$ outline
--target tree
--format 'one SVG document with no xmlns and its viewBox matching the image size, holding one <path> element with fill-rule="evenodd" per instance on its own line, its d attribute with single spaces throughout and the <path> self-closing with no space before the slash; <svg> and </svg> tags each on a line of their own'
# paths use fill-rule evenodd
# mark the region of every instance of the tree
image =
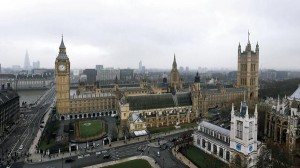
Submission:
<svg viewBox="0 0 300 168">
<path fill-rule="evenodd" d="M 271 150 L 269 150 L 265 147 L 262 147 L 258 156 L 257 155 L 257 160 L 256 167 L 259 168 L 267 168 L 272 167 L 271 152 Z"/>
<path fill-rule="evenodd" d="M 241 158 L 238 154 L 236 154 L 231 161 L 229 167 L 232 168 L 247 168 L 247 165 Z"/>
</svg>

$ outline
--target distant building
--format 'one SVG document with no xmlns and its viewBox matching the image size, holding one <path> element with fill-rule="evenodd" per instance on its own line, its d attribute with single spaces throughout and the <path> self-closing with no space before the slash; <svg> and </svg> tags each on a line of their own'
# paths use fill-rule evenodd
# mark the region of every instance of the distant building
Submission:
<svg viewBox="0 0 300 168">
<path fill-rule="evenodd" d="M 103 65 L 96 65 L 96 71 L 101 70 L 103 69 Z"/>
<path fill-rule="evenodd" d="M 143 68 L 142 64 L 142 61 L 140 61 L 139 64 L 139 71 L 142 72 L 142 66 Z"/>
<path fill-rule="evenodd" d="M 29 57 L 27 49 L 26 52 L 24 63 L 24 69 L 26 70 L 30 70 L 31 69 Z"/>
<path fill-rule="evenodd" d="M 118 79 L 120 78 L 120 71 L 119 69 L 107 68 L 105 69 L 99 70 L 97 71 L 97 75 L 96 80 L 99 81 L 113 81 L 117 75 Z"/>
<path fill-rule="evenodd" d="M 96 81 L 97 71 L 94 69 L 85 69 L 84 71 L 83 69 L 83 74 L 85 74 L 87 78 L 87 81 L 86 81 L 88 85 L 93 85 Z"/>
<path fill-rule="evenodd" d="M 40 67 L 40 61 L 35 61 L 37 62 L 33 62 L 32 68 L 35 69 L 39 69 Z"/>
<path fill-rule="evenodd" d="M 132 69 L 120 69 L 120 80 L 123 81 L 127 81 L 132 80 L 134 76 L 133 77 L 134 73 L 133 75 L 134 70 Z"/>
<path fill-rule="evenodd" d="M 16 71 L 20 71 L 21 70 L 21 66 L 19 65 L 12 65 L 12 70 Z"/>
<path fill-rule="evenodd" d="M 0 96 L 0 137 L 2 137 L 8 132 L 10 128 L 15 122 L 19 117 L 20 113 L 19 100 L 19 95 L 13 90 L 12 89 L 9 83 L 8 83 L 6 89 L 4 84 L 1 85 Z"/>
</svg>

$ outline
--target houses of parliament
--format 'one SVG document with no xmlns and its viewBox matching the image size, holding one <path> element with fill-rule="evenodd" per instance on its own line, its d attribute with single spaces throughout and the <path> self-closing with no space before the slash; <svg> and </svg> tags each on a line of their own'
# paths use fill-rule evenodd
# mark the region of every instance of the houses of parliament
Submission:
<svg viewBox="0 0 300 168">
<path fill-rule="evenodd" d="M 220 86 L 220 87 L 212 89 L 203 89 L 200 85 L 200 77 L 198 73 L 195 76 L 194 83 L 190 85 L 188 91 L 182 89 L 182 85 L 183 81 L 177 68 L 177 64 L 175 54 L 173 60 L 172 69 L 170 73 L 167 85 L 163 87 L 156 85 L 149 85 L 144 78 L 141 80 L 139 85 L 122 87 L 118 83 L 117 76 L 113 87 L 108 88 L 95 85 L 91 90 L 81 86 L 78 89 L 76 94 L 70 96 L 70 70 L 71 62 L 68 57 L 63 39 L 61 41 L 58 55 L 55 61 L 56 87 L 56 107 L 57 115 L 60 120 L 68 120 L 93 118 L 110 115 L 119 115 L 121 120 L 121 125 L 129 127 L 131 131 L 146 129 L 148 127 L 155 127 L 175 125 L 186 123 L 194 122 L 207 116 L 209 107 L 231 105 L 232 102 L 242 100 L 245 94 L 248 99 L 257 99 L 258 95 L 258 80 L 259 58 L 259 47 L 257 43 L 255 51 L 251 50 L 251 45 L 248 36 L 248 42 L 243 52 L 239 43 L 238 48 L 238 59 L 237 84 L 230 88 Z"/>
</svg>

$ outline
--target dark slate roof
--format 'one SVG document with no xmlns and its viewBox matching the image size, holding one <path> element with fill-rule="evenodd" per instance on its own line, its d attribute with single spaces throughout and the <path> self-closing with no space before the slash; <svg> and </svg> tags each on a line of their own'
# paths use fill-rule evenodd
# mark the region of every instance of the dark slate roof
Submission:
<svg viewBox="0 0 300 168">
<path fill-rule="evenodd" d="M 190 93 L 177 93 L 175 97 L 174 95 L 174 99 L 171 93 L 166 93 L 168 94 L 157 94 L 149 95 L 133 96 L 129 96 L 127 97 L 127 101 L 129 104 L 130 111 L 131 110 L 137 110 L 150 109 L 169 108 L 177 106 L 173 100 L 177 98 L 178 107 L 179 106 L 188 106 L 192 105 L 191 96 L 190 98 Z"/>
<path fill-rule="evenodd" d="M 15 75 L 13 74 L 0 74 L 0 78 L 15 78 Z"/>
<path fill-rule="evenodd" d="M 190 93 L 177 93 L 176 96 L 177 96 L 178 106 L 188 106 L 192 105 L 192 102 Z"/>
<path fill-rule="evenodd" d="M 162 108 L 175 107 L 174 100 L 173 102 L 172 94 L 154 94 L 152 95 L 133 96 L 128 96 L 127 99 L 128 104 L 129 102 L 129 106 L 130 110 L 134 110 L 151 109 Z"/>
<path fill-rule="evenodd" d="M 63 37 L 59 48 L 62 49 L 66 49 L 65 44 L 64 46 Z"/>
<path fill-rule="evenodd" d="M 16 92 L 12 90 L 8 90 L 4 89 L 6 90 L 0 90 L 0 107 L 3 103 L 4 104 L 10 100 L 16 97 L 18 97 L 18 96 L 17 92 Z"/>
</svg>

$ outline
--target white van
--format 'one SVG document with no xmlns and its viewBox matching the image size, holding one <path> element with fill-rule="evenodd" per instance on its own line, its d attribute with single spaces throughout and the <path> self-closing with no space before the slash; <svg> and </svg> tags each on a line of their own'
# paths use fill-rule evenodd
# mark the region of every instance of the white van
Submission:
<svg viewBox="0 0 300 168">
<path fill-rule="evenodd" d="M 157 155 L 157 157 L 160 157 L 160 152 L 158 150 Z"/>
</svg>

